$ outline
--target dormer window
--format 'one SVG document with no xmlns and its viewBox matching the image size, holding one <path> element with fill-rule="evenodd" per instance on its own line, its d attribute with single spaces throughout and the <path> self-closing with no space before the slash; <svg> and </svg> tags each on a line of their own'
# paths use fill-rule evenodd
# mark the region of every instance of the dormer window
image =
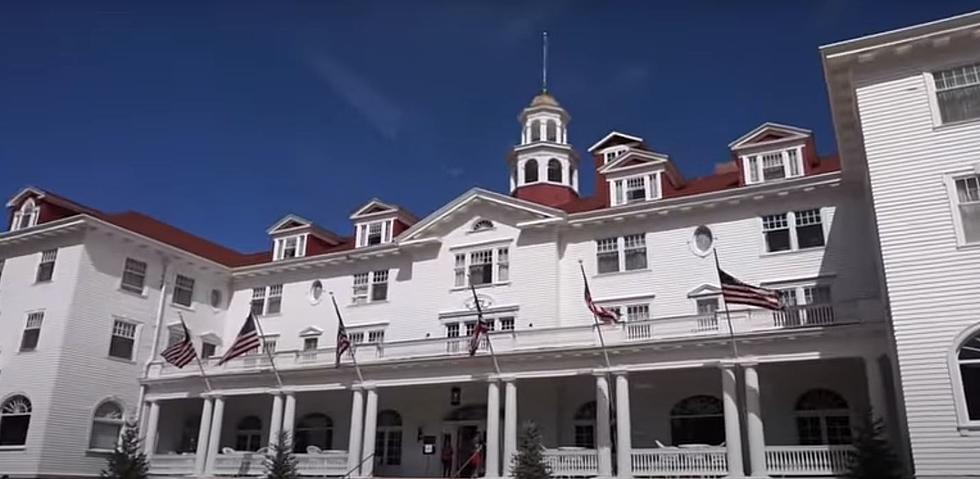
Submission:
<svg viewBox="0 0 980 479">
<path fill-rule="evenodd" d="M 628 147 L 622 147 L 616 149 L 610 150 L 603 153 L 603 163 L 607 164 L 628 151 Z"/>
<path fill-rule="evenodd" d="M 275 260 L 282 260 L 305 256 L 306 244 L 306 235 L 297 235 L 275 239 Z"/>
<path fill-rule="evenodd" d="M 610 187 L 611 202 L 612 206 L 617 206 L 639 202 L 653 200 L 661 198 L 660 177 L 660 172 L 651 174 L 628 177 L 609 181 Z"/>
<path fill-rule="evenodd" d="M 742 156 L 746 184 L 753 184 L 801 176 L 803 172 L 801 146 L 788 149 Z"/>
<path fill-rule="evenodd" d="M 358 224 L 357 231 L 357 246 L 362 247 L 371 246 L 391 242 L 392 238 L 393 220 L 389 219 L 367 223 Z"/>
<path fill-rule="evenodd" d="M 40 208 L 36 206 L 34 200 L 29 198 L 22 204 L 21 209 L 14 213 L 11 225 L 10 230 L 14 231 L 34 226 L 37 224 Z"/>
</svg>

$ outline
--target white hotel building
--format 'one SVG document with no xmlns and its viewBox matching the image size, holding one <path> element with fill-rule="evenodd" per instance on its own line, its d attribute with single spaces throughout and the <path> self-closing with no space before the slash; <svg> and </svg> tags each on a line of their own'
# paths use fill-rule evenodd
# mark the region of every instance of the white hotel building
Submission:
<svg viewBox="0 0 980 479">
<path fill-rule="evenodd" d="M 518 144 L 508 156 L 509 195 L 473 188 L 424 218 L 376 198 L 352 209 L 350 231 L 332 232 L 292 214 L 268 228 L 270 250 L 252 255 L 235 252 L 137 213 L 105 213 L 40 189 L 26 188 L 10 200 L 10 230 L 0 237 L 0 472 L 17 477 L 92 476 L 100 470 L 126 416 L 139 416 L 154 476 L 260 475 L 263 449 L 281 431 L 292 432 L 302 474 L 319 476 L 440 477 L 445 449 L 457 470 L 479 442 L 485 443 L 485 477 L 508 477 L 519 424 L 530 419 L 541 427 L 553 473 L 564 477 L 840 476 L 850 450 L 851 427 L 867 406 L 885 419 L 900 450 L 909 448 L 919 477 L 964 477 L 980 471 L 980 397 L 975 336 L 980 328 L 972 264 L 980 262 L 974 202 L 980 200 L 975 163 L 980 160 L 980 77 L 980 14 L 975 14 L 822 48 L 842 158 L 818 154 L 809 130 L 767 122 L 729 143 L 730 157 L 711 177 L 686 178 L 677 162 L 638 136 L 614 131 L 590 146 L 584 163 L 570 144 L 569 115 L 549 93 L 541 93 L 519 114 Z M 714 257 L 717 252 L 723 268 L 741 280 L 780 290 L 788 309 L 774 312 L 722 303 Z M 210 385 L 193 364 L 180 370 L 161 361 L 159 351 L 182 337 L 179 317 L 186 319 Z M 217 365 L 251 310 L 262 326 L 264 351 Z M 486 346 L 472 359 L 465 350 L 477 314 L 470 281 L 495 329 L 489 336 L 500 366 L 497 371 Z M 354 342 L 363 380 L 356 375 L 349 354 L 334 368 L 337 321 L 328 292 L 333 292 Z M 626 322 L 597 329 L 584 303 L 581 266 L 597 303 L 620 310 Z M 595 195 L 579 195 L 579 170 L 596 169 Z"/>
</svg>

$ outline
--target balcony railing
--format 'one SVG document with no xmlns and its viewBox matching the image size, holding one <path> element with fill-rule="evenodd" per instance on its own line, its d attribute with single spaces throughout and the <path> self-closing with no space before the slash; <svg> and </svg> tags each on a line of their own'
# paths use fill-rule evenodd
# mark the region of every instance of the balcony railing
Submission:
<svg viewBox="0 0 980 479">
<path fill-rule="evenodd" d="M 189 475 L 194 473 L 195 460 L 196 454 L 154 454 L 150 456 L 149 473 L 153 475 Z"/>
<path fill-rule="evenodd" d="M 603 335 L 607 346 L 663 341 L 680 340 L 687 338 L 725 337 L 729 336 L 729 324 L 736 335 L 803 328 L 878 321 L 882 319 L 880 305 L 877 300 L 869 299 L 836 303 L 792 306 L 782 312 L 759 309 L 733 309 L 728 316 L 723 311 L 713 315 L 695 315 L 657 318 L 618 325 L 603 325 Z M 551 348 L 575 348 L 598 347 L 599 341 L 595 326 L 589 323 L 569 327 L 528 329 L 516 331 L 501 331 L 490 333 L 496 353 L 513 353 Z M 356 349 L 358 363 L 366 363 L 468 354 L 469 337 L 450 338 L 436 338 L 360 344 Z M 332 365 L 336 359 L 333 347 L 319 350 L 277 352 L 274 356 L 277 368 L 284 369 Z M 215 357 L 205 361 L 205 368 L 217 374 L 226 371 L 267 369 L 271 366 L 269 358 L 263 354 L 252 354 L 219 366 Z M 149 378 L 195 374 L 196 368 L 177 369 L 158 361 L 151 366 Z M 486 351 L 487 344 L 485 340 L 480 346 L 480 351 Z M 342 360 L 349 363 L 351 357 L 347 355 Z"/>
<path fill-rule="evenodd" d="M 583 449 L 565 450 L 560 448 L 558 449 L 546 449 L 543 454 L 543 458 L 546 465 L 550 468 L 552 476 L 557 477 L 595 477 L 598 472 L 598 459 L 596 449 Z"/>
<path fill-rule="evenodd" d="M 728 472 L 726 451 L 725 447 L 712 446 L 708 447 L 686 448 L 672 447 L 649 449 L 632 449 L 632 471 L 634 476 L 667 477 L 704 477 L 725 476 Z"/>
<path fill-rule="evenodd" d="M 769 475 L 776 476 L 837 476 L 842 475 L 847 471 L 848 463 L 854 452 L 854 447 L 846 445 L 818 445 L 814 446 L 765 446 L 766 465 Z"/>
</svg>

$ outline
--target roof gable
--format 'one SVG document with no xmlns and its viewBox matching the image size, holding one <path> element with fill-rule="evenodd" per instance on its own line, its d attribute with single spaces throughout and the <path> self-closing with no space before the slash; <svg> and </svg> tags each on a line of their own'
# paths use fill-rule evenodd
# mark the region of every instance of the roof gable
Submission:
<svg viewBox="0 0 980 479">
<path fill-rule="evenodd" d="M 699 286 L 688 292 L 687 296 L 691 298 L 708 296 L 712 296 L 721 294 L 721 289 L 717 286 L 709 284 L 703 284 Z"/>
<path fill-rule="evenodd" d="M 389 213 L 394 214 L 398 212 L 400 208 L 394 205 L 387 204 L 376 198 L 374 198 L 356 210 L 350 217 L 351 220 L 367 217 L 371 217 Z"/>
<path fill-rule="evenodd" d="M 662 154 L 645 150 L 631 149 L 625 153 L 621 155 L 609 163 L 599 168 L 598 173 L 603 174 L 607 174 L 625 170 L 638 169 L 647 166 L 661 165 L 668 161 L 668 157 Z"/>
<path fill-rule="evenodd" d="M 587 151 L 591 153 L 596 150 L 604 147 L 627 143 L 642 143 L 644 142 L 643 138 L 623 133 L 616 131 L 612 131 L 590 147 Z"/>
<path fill-rule="evenodd" d="M 306 337 L 317 336 L 321 335 L 323 333 L 323 329 L 312 325 L 307 327 L 300 331 L 298 335 L 302 337 Z"/>
<path fill-rule="evenodd" d="M 728 145 L 730 149 L 734 150 L 738 149 L 790 140 L 804 140 L 812 136 L 812 131 L 792 126 L 774 123 L 770 122 L 766 122 L 739 138 L 735 140 Z"/>
<path fill-rule="evenodd" d="M 312 226 L 313 225 L 312 221 L 306 219 L 294 214 L 288 214 L 278 221 L 267 230 L 267 234 L 273 234 L 288 231 L 299 228 Z"/>
</svg>

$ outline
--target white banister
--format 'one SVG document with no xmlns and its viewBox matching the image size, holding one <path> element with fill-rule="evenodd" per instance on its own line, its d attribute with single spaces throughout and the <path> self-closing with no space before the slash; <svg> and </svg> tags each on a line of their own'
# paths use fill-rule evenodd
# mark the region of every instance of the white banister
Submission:
<svg viewBox="0 0 980 479">
<path fill-rule="evenodd" d="M 815 445 L 811 446 L 766 446 L 766 464 L 769 475 L 792 476 L 836 476 L 841 475 L 847 471 L 848 464 L 854 452 L 854 447 L 847 445 Z"/>
<path fill-rule="evenodd" d="M 632 472 L 634 476 L 702 477 L 707 476 L 725 476 L 728 471 L 725 447 L 709 447 L 689 448 L 665 447 L 667 448 L 643 449 L 633 449 L 632 456 Z"/>
<path fill-rule="evenodd" d="M 195 474 L 195 454 L 154 454 L 149 456 L 149 473 L 153 475 L 190 475 Z"/>
<path fill-rule="evenodd" d="M 347 451 L 337 450 L 328 450 L 321 453 L 309 454 L 311 453 L 295 454 L 298 472 L 302 475 L 307 476 L 342 476 L 347 472 L 348 460 L 348 455 Z"/>
<path fill-rule="evenodd" d="M 555 449 L 546 449 L 543 453 L 544 462 L 549 466 L 553 477 L 595 477 L 598 473 L 598 457 L 596 449 L 577 449 L 573 450 Z"/>
</svg>

